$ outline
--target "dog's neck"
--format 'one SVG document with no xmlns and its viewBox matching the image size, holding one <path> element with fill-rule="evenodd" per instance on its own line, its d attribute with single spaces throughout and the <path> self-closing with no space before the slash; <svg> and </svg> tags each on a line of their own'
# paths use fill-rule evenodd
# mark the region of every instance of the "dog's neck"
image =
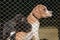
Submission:
<svg viewBox="0 0 60 40">
<path fill-rule="evenodd" d="M 36 18 L 33 14 L 32 16 L 32 12 L 27 18 L 27 20 L 30 24 L 34 24 L 36 21 L 39 22 L 37 18 L 37 16 Z"/>
<path fill-rule="evenodd" d="M 38 21 L 39 19 L 35 16 L 32 12 L 32 16 L 34 16 Z"/>
</svg>

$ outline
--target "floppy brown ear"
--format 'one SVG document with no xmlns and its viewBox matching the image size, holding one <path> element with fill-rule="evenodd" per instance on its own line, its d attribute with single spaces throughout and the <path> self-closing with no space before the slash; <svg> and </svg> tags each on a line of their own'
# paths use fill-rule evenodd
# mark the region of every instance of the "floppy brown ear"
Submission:
<svg viewBox="0 0 60 40">
<path fill-rule="evenodd" d="M 35 6 L 32 11 L 32 13 L 35 13 L 39 11 L 40 7 L 42 4 L 38 4 L 40 5 Z"/>
<path fill-rule="evenodd" d="M 40 8 L 41 4 L 40 4 L 35 7 L 33 9 L 31 13 L 35 15 L 36 17 L 40 17 Z"/>
</svg>

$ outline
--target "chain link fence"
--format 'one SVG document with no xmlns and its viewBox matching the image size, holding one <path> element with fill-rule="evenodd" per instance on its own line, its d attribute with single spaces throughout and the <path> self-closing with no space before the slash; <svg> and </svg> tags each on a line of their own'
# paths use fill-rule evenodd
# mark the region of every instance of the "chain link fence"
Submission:
<svg viewBox="0 0 60 40">
<path fill-rule="evenodd" d="M 3 27 L 3 24 L 4 24 L 16 16 L 17 14 L 21 14 L 24 15 L 24 17 L 27 17 L 34 7 L 39 4 L 42 4 L 48 7 L 49 10 L 52 10 L 53 11 L 53 16 L 51 18 L 47 18 L 45 19 L 43 18 L 43 19 L 40 19 L 40 27 L 51 27 L 53 26 L 55 27 L 58 28 L 59 31 L 58 34 L 59 33 L 59 36 L 60 36 L 60 3 L 59 0 L 0 0 L 0 24 L 1 26 L 0 26 L 0 34 L 1 36 L 0 36 L 0 40 L 6 40 L 6 39 L 3 39 L 4 37 L 2 36 L 3 35 L 3 29 L 4 27 Z M 8 24 L 8 23 L 7 23 Z M 26 25 L 27 25 L 27 24 Z M 8 25 L 9 26 L 9 25 Z M 5 27 L 6 28 L 6 27 Z M 11 28 L 10 28 L 11 29 Z M 12 30 L 13 30 L 13 29 Z M 10 31 L 10 30 L 9 30 Z M 8 35 L 9 35 L 9 34 Z"/>
</svg>

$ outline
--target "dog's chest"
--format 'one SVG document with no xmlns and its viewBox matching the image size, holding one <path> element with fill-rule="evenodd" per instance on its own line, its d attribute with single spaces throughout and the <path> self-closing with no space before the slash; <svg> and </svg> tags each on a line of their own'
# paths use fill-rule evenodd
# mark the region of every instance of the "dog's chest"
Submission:
<svg viewBox="0 0 60 40">
<path fill-rule="evenodd" d="M 32 25 L 32 29 L 33 31 L 37 31 L 39 27 L 40 23 L 37 21 L 35 22 L 33 22 L 35 23 L 30 25 Z"/>
</svg>

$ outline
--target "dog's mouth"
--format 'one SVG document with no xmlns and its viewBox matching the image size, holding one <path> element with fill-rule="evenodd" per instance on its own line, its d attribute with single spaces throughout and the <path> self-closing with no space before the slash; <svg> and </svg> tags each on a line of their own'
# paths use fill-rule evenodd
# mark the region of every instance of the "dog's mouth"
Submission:
<svg viewBox="0 0 60 40">
<path fill-rule="evenodd" d="M 45 15 L 42 16 L 45 18 L 52 17 L 52 11 L 46 11 Z"/>
</svg>

